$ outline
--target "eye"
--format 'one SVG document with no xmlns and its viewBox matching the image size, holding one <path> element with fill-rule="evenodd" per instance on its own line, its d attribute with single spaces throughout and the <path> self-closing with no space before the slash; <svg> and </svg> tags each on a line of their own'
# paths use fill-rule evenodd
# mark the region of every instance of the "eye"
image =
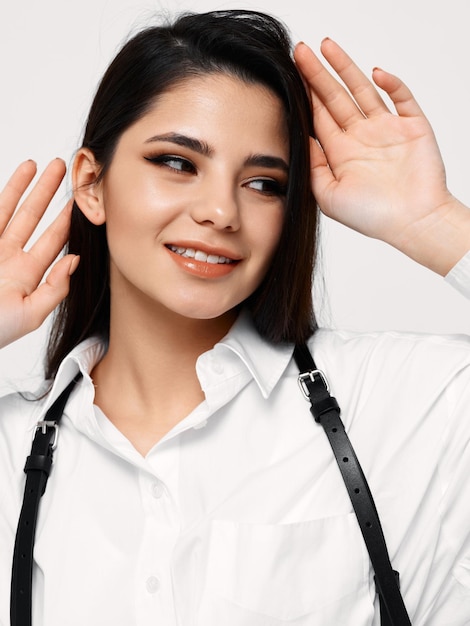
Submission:
<svg viewBox="0 0 470 626">
<path fill-rule="evenodd" d="M 194 173 L 196 169 L 192 162 L 185 158 L 179 156 L 173 155 L 164 154 L 156 156 L 148 157 L 143 157 L 148 161 L 157 165 L 163 166 L 168 168 L 177 172 L 186 173 Z"/>
<path fill-rule="evenodd" d="M 247 182 L 246 186 L 265 195 L 270 196 L 285 196 L 287 191 L 287 186 L 284 184 L 274 179 L 268 178 L 257 178 L 259 179 L 254 179 Z"/>
</svg>

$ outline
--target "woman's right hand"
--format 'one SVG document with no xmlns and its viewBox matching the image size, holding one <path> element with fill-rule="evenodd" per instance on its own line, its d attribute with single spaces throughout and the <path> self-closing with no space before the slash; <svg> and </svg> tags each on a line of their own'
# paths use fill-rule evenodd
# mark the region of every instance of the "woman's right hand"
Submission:
<svg viewBox="0 0 470 626">
<path fill-rule="evenodd" d="M 47 166 L 30 193 L 17 209 L 20 200 L 35 176 L 37 169 L 34 161 L 26 161 L 19 165 L 0 194 L 0 348 L 38 328 L 47 317 L 68 293 L 70 277 L 78 265 L 79 257 L 75 255 L 68 255 L 53 263 L 68 239 L 72 202 L 68 203 L 58 216 L 28 250 L 24 249 L 64 178 L 66 170 L 64 162 L 60 159 L 56 159 Z M 51 264 L 51 269 L 44 281 L 42 280 Z"/>
</svg>

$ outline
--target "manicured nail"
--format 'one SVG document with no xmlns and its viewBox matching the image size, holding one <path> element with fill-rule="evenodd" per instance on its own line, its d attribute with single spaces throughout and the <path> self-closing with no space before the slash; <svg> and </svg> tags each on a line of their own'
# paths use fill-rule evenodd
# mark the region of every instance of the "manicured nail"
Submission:
<svg viewBox="0 0 470 626">
<path fill-rule="evenodd" d="M 80 256 L 79 255 L 75 255 L 70 264 L 69 268 L 69 272 L 68 273 L 70 277 L 73 273 L 74 273 L 78 266 L 80 260 Z"/>
</svg>

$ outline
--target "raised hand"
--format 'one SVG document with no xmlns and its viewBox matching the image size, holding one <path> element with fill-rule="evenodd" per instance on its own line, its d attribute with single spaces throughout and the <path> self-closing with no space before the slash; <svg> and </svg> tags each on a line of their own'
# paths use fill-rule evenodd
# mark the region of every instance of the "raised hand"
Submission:
<svg viewBox="0 0 470 626">
<path fill-rule="evenodd" d="M 387 242 L 421 263 L 442 274 L 446 273 L 470 247 L 470 211 L 455 199 L 447 189 L 444 168 L 434 134 L 429 123 L 409 90 L 400 79 L 381 69 L 373 69 L 373 81 L 390 96 L 397 113 L 390 111 L 374 85 L 335 42 L 327 38 L 321 45 L 322 54 L 340 78 L 343 85 L 331 75 L 318 58 L 305 44 L 299 44 L 295 51 L 295 60 L 309 90 L 312 102 L 316 140 L 311 141 L 312 186 L 321 210 L 328 216 L 364 234 Z"/>
<path fill-rule="evenodd" d="M 68 203 L 55 220 L 26 252 L 24 248 L 37 226 L 65 175 L 65 166 L 62 160 L 56 159 L 49 164 L 28 196 L 16 211 L 19 201 L 36 175 L 36 164 L 32 161 L 26 161 L 17 168 L 0 194 L 0 348 L 37 328 L 68 293 L 70 276 L 78 265 L 79 259 L 76 255 L 67 255 L 54 263 L 45 280 L 41 282 L 45 274 L 60 252 L 67 240 L 70 222 L 71 203 Z"/>
</svg>

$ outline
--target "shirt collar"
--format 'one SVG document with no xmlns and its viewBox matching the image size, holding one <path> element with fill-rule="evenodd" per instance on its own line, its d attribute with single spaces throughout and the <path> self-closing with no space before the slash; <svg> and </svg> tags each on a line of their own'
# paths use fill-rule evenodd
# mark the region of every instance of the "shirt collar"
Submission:
<svg viewBox="0 0 470 626">
<path fill-rule="evenodd" d="M 242 311 L 229 332 L 214 348 L 215 353 L 228 350 L 237 356 L 256 382 L 264 398 L 268 398 L 289 363 L 293 350 L 292 344 L 272 344 L 261 337 L 255 328 L 249 311 Z M 94 367 L 105 354 L 107 347 L 101 338 L 92 337 L 83 341 L 68 354 L 60 365 L 45 406 L 46 411 L 74 377 L 81 372 L 85 381 L 92 385 L 90 374 Z"/>
<path fill-rule="evenodd" d="M 273 344 L 262 338 L 254 326 L 252 318 L 248 311 L 242 311 L 229 332 L 216 346 L 216 350 L 227 349 L 236 354 L 249 371 L 256 382 L 264 398 L 268 397 L 283 374 L 291 358 L 293 351 L 293 345 L 285 343 Z"/>
<path fill-rule="evenodd" d="M 90 337 L 79 344 L 67 355 L 60 365 L 45 404 L 44 411 L 47 411 L 60 394 L 76 375 L 81 372 L 85 381 L 92 386 L 92 381 L 90 375 L 94 367 L 104 355 L 107 348 L 106 344 L 102 339 L 95 337 Z"/>
</svg>

